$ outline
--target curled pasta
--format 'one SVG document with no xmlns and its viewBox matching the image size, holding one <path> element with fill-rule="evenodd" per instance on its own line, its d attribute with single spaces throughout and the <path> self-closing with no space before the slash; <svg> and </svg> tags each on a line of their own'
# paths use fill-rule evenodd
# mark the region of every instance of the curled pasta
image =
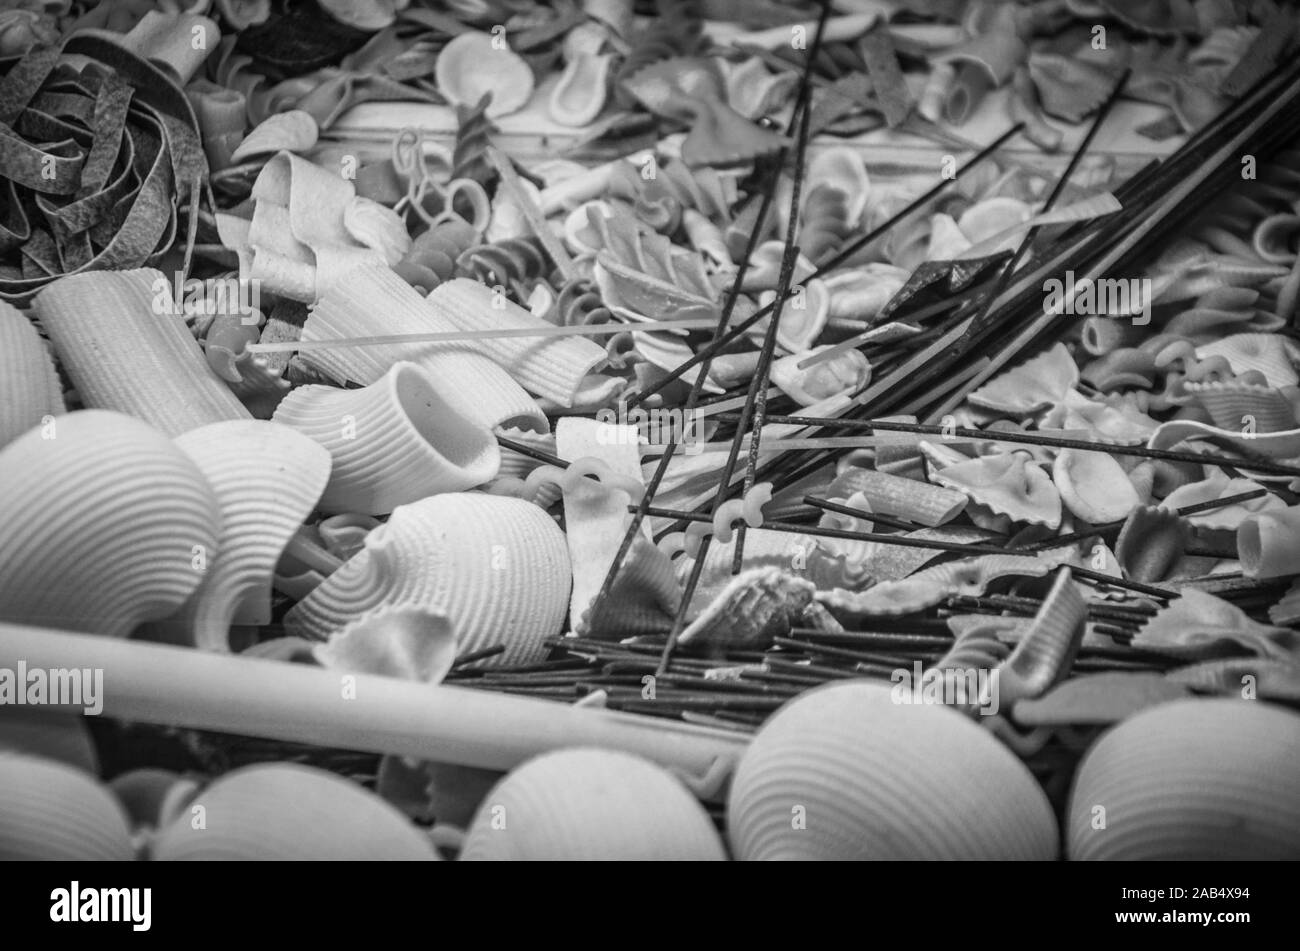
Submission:
<svg viewBox="0 0 1300 951">
<path fill-rule="evenodd" d="M 463 221 L 449 220 L 433 226 L 414 239 L 410 248 L 393 269 L 400 276 L 410 284 L 427 292 L 453 276 L 456 270 L 458 258 L 476 242 L 477 235 L 472 226 Z"/>
<path fill-rule="evenodd" d="M 513 290 L 525 300 L 528 294 L 519 292 L 536 281 L 545 279 L 555 266 L 538 239 L 529 236 L 475 246 L 464 251 L 456 260 L 456 275 L 471 278 L 490 286 L 502 286 Z"/>
<path fill-rule="evenodd" d="M 452 179 L 467 178 L 477 182 L 485 188 L 489 188 L 496 179 L 496 173 L 486 158 L 485 151 L 491 143 L 489 136 L 499 131 L 497 127 L 486 115 L 490 99 L 486 95 L 475 106 L 457 105 L 456 110 L 458 127 L 453 154 Z"/>
<path fill-rule="evenodd" d="M 580 486 L 593 484 L 586 476 L 593 476 L 596 483 L 609 490 L 622 490 L 630 496 L 632 503 L 639 503 L 644 493 L 644 486 L 638 481 L 614 472 L 605 461 L 594 457 L 581 457 L 570 462 L 567 468 L 548 465 L 542 465 L 530 472 L 525 480 L 525 497 L 535 498 L 541 487 L 547 484 L 557 485 L 565 492 L 576 491 Z"/>
</svg>

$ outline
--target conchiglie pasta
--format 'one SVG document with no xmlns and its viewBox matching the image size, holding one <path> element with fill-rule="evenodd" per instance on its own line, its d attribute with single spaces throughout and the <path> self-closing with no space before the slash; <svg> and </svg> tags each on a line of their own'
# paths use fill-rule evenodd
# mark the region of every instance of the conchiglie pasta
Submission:
<svg viewBox="0 0 1300 951">
<path fill-rule="evenodd" d="M 207 561 L 216 555 L 221 513 L 219 502 L 198 466 L 164 435 L 143 422 L 118 413 L 90 409 L 57 418 L 51 431 L 33 429 L 0 451 L 0 599 L 0 620 L 126 637 L 140 623 L 170 616 L 203 581 Z"/>
<path fill-rule="evenodd" d="M 285 617 L 288 632 L 324 640 L 373 613 L 408 608 L 447 618 L 461 653 L 502 643 L 505 649 L 498 662 L 517 665 L 541 658 L 544 638 L 560 633 L 572 577 L 563 533 L 543 510 L 524 500 L 476 493 L 447 493 L 397 508 L 387 523 L 369 533 L 363 549 L 315 589 Z"/>
</svg>

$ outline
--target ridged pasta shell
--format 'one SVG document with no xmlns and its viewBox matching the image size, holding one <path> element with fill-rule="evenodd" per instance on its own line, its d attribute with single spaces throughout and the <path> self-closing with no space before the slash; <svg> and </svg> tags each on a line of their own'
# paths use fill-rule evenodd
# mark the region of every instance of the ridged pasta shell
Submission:
<svg viewBox="0 0 1300 951">
<path fill-rule="evenodd" d="M 62 278 L 49 285 L 35 298 L 34 309 L 86 408 L 113 410 L 141 418 L 172 437 L 211 422 L 251 418 L 249 413 L 207 362 L 179 313 L 173 313 L 172 285 L 160 270 L 147 268 L 125 271 L 98 271 Z"/>
<path fill-rule="evenodd" d="M 0 452 L 0 586 L 0 619 L 122 637 L 142 622 L 161 619 L 177 610 L 203 580 L 202 560 L 215 556 L 221 515 L 219 502 L 196 464 L 161 433 L 137 419 L 103 410 L 85 410 L 59 417 L 51 439 L 41 430 L 29 431 Z"/>
<path fill-rule="evenodd" d="M 1300 716 L 1259 701 L 1209 699 L 1178 701 L 1140 712 L 1104 735 L 1087 753 L 1078 770 L 1069 805 L 1068 856 L 1075 860 L 1242 860 L 1295 859 L 1300 856 L 1300 771 Z M 1099 809 L 1104 809 L 1105 824 L 1098 823 Z"/>
<path fill-rule="evenodd" d="M 1253 233 L 1253 246 L 1256 253 L 1267 262 L 1280 264 L 1289 264 L 1295 260 L 1297 255 L 1297 245 L 1300 240 L 1300 215 L 1292 214 L 1271 215 L 1258 223 Z"/>
<path fill-rule="evenodd" d="M 776 568 L 761 568 L 737 574 L 712 603 L 681 632 L 678 643 L 718 649 L 738 649 L 761 650 L 771 645 L 773 637 L 787 635 L 811 603 L 815 587 L 812 583 Z"/>
<path fill-rule="evenodd" d="M 1225 357 L 1234 373 L 1241 374 L 1254 370 L 1261 372 L 1270 386 L 1279 387 L 1295 385 L 1300 379 L 1288 355 L 1282 337 L 1274 334 L 1233 334 L 1232 335 L 1196 348 L 1197 359 L 1204 360 L 1217 356 Z"/>
<path fill-rule="evenodd" d="M 1161 581 L 1175 572 L 1190 538 L 1190 529 L 1180 517 L 1165 509 L 1139 505 L 1130 512 L 1115 544 L 1114 553 L 1126 576 L 1134 580 L 1149 583 Z"/>
<path fill-rule="evenodd" d="M 460 856 L 462 861 L 507 860 L 621 860 L 700 861 L 725 859 L 724 847 L 707 813 L 680 781 L 650 761 L 616 750 L 577 748 L 543 754 L 514 769 L 487 794 L 467 832 Z"/>
<path fill-rule="evenodd" d="M 1064 505 L 1078 518 L 1093 525 L 1120 520 L 1141 503 L 1138 494 L 1120 464 L 1109 453 L 1071 449 L 1067 448 L 1058 453 L 1053 465 L 1053 479 Z"/>
<path fill-rule="evenodd" d="M 295 764 L 279 763 L 244 767 L 223 775 L 192 799 L 191 807 L 158 835 L 152 856 L 159 861 L 283 860 L 288 861 L 373 860 L 425 861 L 440 859 L 428 838 L 393 807 L 356 783 L 327 771 Z M 196 810 L 202 807 L 203 824 L 197 829 Z"/>
<path fill-rule="evenodd" d="M 1205 382 L 1188 382 L 1184 384 L 1186 391 L 1194 396 L 1209 414 L 1213 423 L 1220 428 L 1241 430 L 1249 424 L 1254 432 L 1275 432 L 1295 429 L 1297 425 L 1295 409 L 1276 387 L 1251 384 L 1239 378 L 1233 380 Z"/>
<path fill-rule="evenodd" d="M 92 775 L 98 775 L 100 771 L 98 755 L 82 714 L 6 706 L 0 713 L 0 751 L 9 751 L 61 762 L 80 769 Z"/>
<path fill-rule="evenodd" d="M 61 389 L 51 356 L 33 325 L 24 314 L 7 302 L 0 301 L 0 449 L 28 429 L 42 422 L 45 417 L 62 414 L 65 410 Z"/>
<path fill-rule="evenodd" d="M 1033 621 L 1011 654 L 998 669 L 999 702 L 1010 708 L 1020 700 L 1037 698 L 1068 675 L 1084 636 L 1088 607 L 1078 585 L 1073 581 L 1069 569 L 1058 570 L 1056 579 Z"/>
<path fill-rule="evenodd" d="M 386 524 L 368 534 L 363 551 L 342 566 L 289 612 L 285 619 L 287 632 L 324 640 L 370 613 L 407 607 L 445 616 L 451 622 L 461 654 L 503 643 L 506 649 L 495 661 L 508 665 L 536 661 L 544 653 L 543 639 L 558 634 L 570 596 L 571 570 L 564 535 L 544 511 L 524 500 L 473 493 L 451 493 L 431 497 L 396 509 Z"/>
<path fill-rule="evenodd" d="M 786 704 L 760 731 L 743 757 L 732 782 L 728 807 L 728 834 L 736 857 L 743 860 L 802 859 L 966 859 L 1051 860 L 1057 856 L 1057 825 L 1047 798 L 1025 766 L 1001 742 L 963 715 L 942 705 L 911 704 L 911 690 L 858 681 L 817 688 Z"/>
<path fill-rule="evenodd" d="M 250 420 L 211 424 L 178 437 L 175 444 L 195 462 L 212 488 L 221 507 L 221 528 L 215 557 L 211 559 L 198 589 L 166 624 L 183 641 L 207 650 L 228 651 L 231 624 L 268 624 L 271 620 L 271 592 L 273 576 L 284 547 L 313 509 L 330 475 L 330 455 L 312 440 L 288 428 L 266 421 Z"/>
<path fill-rule="evenodd" d="M 63 763 L 17 753 L 0 751 L 0 861 L 129 861 L 135 857 L 126 815 L 114 795 L 83 771 Z"/>
<path fill-rule="evenodd" d="M 329 481 L 319 501 L 320 510 L 332 513 L 357 512 L 383 516 L 399 506 L 437 493 L 462 491 L 485 483 L 496 476 L 501 457 L 491 431 L 449 404 L 420 366 L 405 361 L 392 367 L 378 382 L 356 390 L 317 385 L 298 387 L 282 401 L 272 420 L 309 438 L 327 450 L 332 462 Z"/>
<path fill-rule="evenodd" d="M 1300 506 L 1294 506 L 1281 510 L 1249 515 L 1238 525 L 1237 538 L 1238 555 L 1245 575 L 1252 578 L 1274 578 L 1300 573 Z"/>
<path fill-rule="evenodd" d="M 487 427 L 512 426 L 543 432 L 550 430 L 544 413 L 505 369 L 472 344 L 456 342 L 443 344 L 414 344 L 309 350 L 300 355 L 304 363 L 333 380 L 367 385 L 377 381 L 395 364 L 409 359 L 425 370 L 445 401 L 463 415 Z M 335 282 L 317 302 L 303 327 L 302 340 L 307 341 L 412 333 L 447 332 L 459 329 L 428 305 L 414 289 L 388 268 L 360 267 L 350 272 L 346 281 Z"/>
<path fill-rule="evenodd" d="M 435 67 L 435 78 L 439 92 L 455 105 L 475 106 L 487 92 L 493 95 L 485 114 L 494 118 L 517 111 L 527 103 L 534 89 L 533 74 L 526 61 L 512 51 L 494 35 L 472 30 L 455 37 L 441 49 Z"/>
<path fill-rule="evenodd" d="M 1225 652 L 1236 653 L 1247 651 L 1258 656 L 1291 661 L 1291 654 L 1300 644 L 1300 634 L 1289 629 L 1272 627 L 1254 621 L 1239 608 L 1224 599 L 1189 586 L 1183 589 L 1179 598 L 1173 600 L 1147 621 L 1132 639 L 1132 647 L 1190 660 L 1197 660 L 1219 656 Z"/>
<path fill-rule="evenodd" d="M 996 513 L 1010 517 L 1013 521 L 1044 525 L 1052 529 L 1060 526 L 1061 498 L 1050 477 L 1024 453 L 1005 453 L 981 457 L 933 472 L 930 477 L 940 485 L 960 491 L 974 501 Z"/>
</svg>

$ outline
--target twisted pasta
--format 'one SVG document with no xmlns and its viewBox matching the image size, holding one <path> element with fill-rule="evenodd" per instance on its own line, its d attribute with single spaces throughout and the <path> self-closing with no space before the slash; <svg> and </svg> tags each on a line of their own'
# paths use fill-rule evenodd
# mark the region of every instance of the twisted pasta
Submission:
<svg viewBox="0 0 1300 951">
<path fill-rule="evenodd" d="M 456 110 L 458 125 L 455 145 L 453 151 L 452 179 L 467 178 L 477 182 L 489 191 L 495 182 L 497 174 L 485 157 L 485 150 L 491 144 L 489 136 L 500 130 L 487 116 L 487 110 L 490 103 L 490 94 L 485 94 L 475 106 L 457 105 Z"/>
<path fill-rule="evenodd" d="M 816 264 L 825 260 L 839 251 L 852 229 L 848 223 L 849 215 L 848 208 L 849 196 L 839 189 L 831 186 L 818 185 L 809 192 L 803 209 L 800 248 L 807 257 Z"/>
<path fill-rule="evenodd" d="M 532 284 L 547 278 L 555 266 L 537 237 L 529 236 L 471 247 L 459 255 L 456 261 L 455 276 L 468 277 L 490 286 L 499 286 L 513 291 L 520 301 L 526 300 Z"/>
<path fill-rule="evenodd" d="M 416 237 L 408 251 L 393 269 L 400 276 L 410 284 L 427 292 L 453 276 L 456 271 L 458 258 L 475 244 L 478 236 L 473 227 L 462 221 L 450 220 L 439 223 Z"/>
<path fill-rule="evenodd" d="M 612 319 L 612 314 L 605 305 L 593 283 L 587 279 L 578 278 L 564 283 L 544 318 L 553 324 L 567 326 L 609 323 Z"/>
</svg>

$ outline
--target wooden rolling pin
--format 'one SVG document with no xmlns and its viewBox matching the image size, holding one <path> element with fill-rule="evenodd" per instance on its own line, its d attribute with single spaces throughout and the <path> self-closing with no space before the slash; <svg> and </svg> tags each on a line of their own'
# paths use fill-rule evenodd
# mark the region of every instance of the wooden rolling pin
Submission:
<svg viewBox="0 0 1300 951">
<path fill-rule="evenodd" d="M 409 757 L 503 771 L 546 751 L 573 746 L 605 747 L 639 755 L 673 770 L 702 798 L 719 797 L 749 739 L 744 734 L 624 713 L 452 686 L 437 686 L 366 674 L 346 675 L 339 671 L 273 660 L 203 652 L 187 648 L 73 633 L 27 625 L 0 623 L 0 666 L 12 668 L 21 660 L 31 669 L 74 668 L 103 669 L 103 715 L 129 720 Z M 25 708 L 33 711 L 62 709 L 50 706 Z"/>
</svg>

